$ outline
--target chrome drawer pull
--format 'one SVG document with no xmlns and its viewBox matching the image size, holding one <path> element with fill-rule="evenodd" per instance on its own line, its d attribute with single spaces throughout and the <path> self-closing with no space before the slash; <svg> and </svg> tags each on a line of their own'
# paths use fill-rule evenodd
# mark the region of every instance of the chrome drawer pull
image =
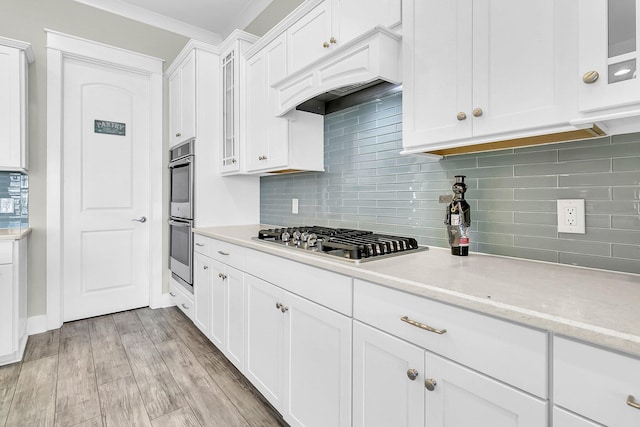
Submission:
<svg viewBox="0 0 640 427">
<path fill-rule="evenodd" d="M 204 244 L 200 243 L 195 243 L 195 245 L 201 247 L 206 246 Z"/>
<path fill-rule="evenodd" d="M 628 405 L 636 409 L 640 409 L 640 403 L 636 402 L 636 401 L 633 395 L 629 395 L 626 402 L 627 404 Z"/>
<path fill-rule="evenodd" d="M 227 252 L 219 251 L 217 252 L 221 255 L 227 256 L 230 254 Z"/>
<path fill-rule="evenodd" d="M 417 327 L 424 330 L 438 334 L 443 334 L 447 332 L 447 330 L 445 329 L 436 329 L 432 327 L 418 322 L 410 319 L 409 320 L 408 316 L 404 316 L 400 318 L 400 320 L 409 324 Z"/>
<path fill-rule="evenodd" d="M 188 310 L 189 308 L 186 304 L 182 303 L 181 305 L 184 309 Z"/>
<path fill-rule="evenodd" d="M 171 292 L 169 292 L 170 296 L 174 297 L 177 295 L 175 293 Z"/>
</svg>

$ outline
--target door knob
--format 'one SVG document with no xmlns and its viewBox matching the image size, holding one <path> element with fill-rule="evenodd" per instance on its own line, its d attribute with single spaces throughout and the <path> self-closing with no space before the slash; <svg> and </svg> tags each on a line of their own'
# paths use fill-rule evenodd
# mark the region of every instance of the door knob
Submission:
<svg viewBox="0 0 640 427">
<path fill-rule="evenodd" d="M 146 222 L 147 220 L 148 219 L 144 216 L 141 217 L 136 219 L 132 219 L 132 221 L 136 221 L 142 223 Z"/>
<path fill-rule="evenodd" d="M 425 382 L 425 387 L 430 391 L 434 391 L 437 384 L 436 380 L 432 379 L 426 379 Z"/>
<path fill-rule="evenodd" d="M 418 372 L 416 369 L 410 369 L 407 371 L 407 375 L 409 379 L 413 381 L 417 378 L 419 373 Z"/>
</svg>

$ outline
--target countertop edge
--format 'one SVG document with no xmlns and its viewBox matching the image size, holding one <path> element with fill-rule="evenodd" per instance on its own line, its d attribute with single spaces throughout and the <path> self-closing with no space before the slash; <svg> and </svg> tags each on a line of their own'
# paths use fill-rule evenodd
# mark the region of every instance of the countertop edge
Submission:
<svg viewBox="0 0 640 427">
<path fill-rule="evenodd" d="M 32 228 L 28 228 L 24 229 L 0 229 L 0 241 L 5 241 L 20 240 L 26 237 L 32 232 Z"/>
<path fill-rule="evenodd" d="M 640 358 L 640 336 L 610 329 L 546 313 L 478 297 L 440 287 L 428 285 L 384 274 L 363 270 L 347 261 L 333 260 L 302 252 L 296 252 L 261 242 L 225 234 L 222 227 L 192 229 L 194 233 L 198 234 L 291 260 L 352 277 L 356 280 L 363 280 L 379 285 L 442 302 L 483 314 L 568 337 L 616 350 Z M 568 269 L 581 268 L 570 266 L 561 266 Z M 627 276 L 637 276 L 632 274 L 618 273 Z M 536 262 L 526 260 L 517 261 Z M 269 228 L 268 225 L 260 228 Z"/>
</svg>

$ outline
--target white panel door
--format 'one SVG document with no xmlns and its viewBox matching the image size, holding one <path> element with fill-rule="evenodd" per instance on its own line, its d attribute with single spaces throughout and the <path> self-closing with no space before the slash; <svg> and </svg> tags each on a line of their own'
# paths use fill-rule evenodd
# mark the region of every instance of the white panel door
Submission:
<svg viewBox="0 0 640 427">
<path fill-rule="evenodd" d="M 283 328 L 284 316 L 279 307 L 283 300 L 284 291 L 266 282 L 248 274 L 245 276 L 246 290 L 246 349 L 246 366 L 245 375 L 277 410 L 281 410 L 283 395 L 284 344 L 283 340 L 284 326 Z"/>
<path fill-rule="evenodd" d="M 150 100 L 150 81 L 148 76 L 89 62 L 65 58 L 63 86 L 63 179 L 63 275 L 64 299 L 63 320 L 68 321 L 145 306 L 149 304 L 149 288 L 150 254 L 148 223 L 135 221 L 149 216 Z M 111 133 L 102 133 L 107 127 Z M 107 121 L 113 125 L 104 126 Z"/>
<path fill-rule="evenodd" d="M 548 402 L 530 395 L 451 361 L 427 352 L 425 360 L 425 376 L 435 387 L 431 390 L 426 391 L 426 427 L 456 427 L 467 426 L 490 427 L 544 427 L 548 425 Z"/>
<path fill-rule="evenodd" d="M 351 319 L 307 300 L 287 293 L 283 307 L 285 319 L 285 366 L 287 370 L 285 378 L 285 405 L 282 415 L 291 426 L 310 427 L 340 426 L 347 427 L 351 425 Z"/>
<path fill-rule="evenodd" d="M 406 342 L 356 321 L 353 321 L 353 427 L 424 427 L 424 350 Z M 408 370 L 417 370 L 417 376 L 412 379 L 407 376 L 415 371 Z"/>
</svg>

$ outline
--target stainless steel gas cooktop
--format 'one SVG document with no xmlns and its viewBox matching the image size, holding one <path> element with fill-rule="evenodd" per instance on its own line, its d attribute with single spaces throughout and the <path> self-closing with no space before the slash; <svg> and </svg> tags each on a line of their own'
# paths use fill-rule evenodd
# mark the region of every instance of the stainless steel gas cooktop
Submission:
<svg viewBox="0 0 640 427">
<path fill-rule="evenodd" d="M 427 246 L 418 246 L 417 240 L 413 238 L 374 233 L 370 231 L 314 226 L 300 226 L 293 227 L 265 229 L 258 231 L 258 236 L 252 239 L 271 243 L 293 249 L 311 252 L 349 260 L 357 263 L 415 252 L 427 250 Z"/>
</svg>

